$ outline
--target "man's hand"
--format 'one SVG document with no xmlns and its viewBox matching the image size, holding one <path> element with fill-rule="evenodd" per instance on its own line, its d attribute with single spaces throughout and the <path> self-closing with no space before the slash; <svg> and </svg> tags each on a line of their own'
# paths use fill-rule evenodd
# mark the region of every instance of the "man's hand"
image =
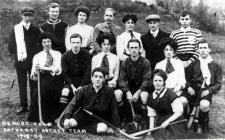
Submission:
<svg viewBox="0 0 225 140">
<path fill-rule="evenodd" d="M 188 88 L 188 93 L 192 96 L 196 95 L 195 94 L 195 90 L 191 87 Z"/>
<path fill-rule="evenodd" d="M 207 96 L 209 93 L 209 91 L 208 90 L 205 90 L 201 93 L 201 97 Z"/>
<path fill-rule="evenodd" d="M 66 119 L 64 120 L 64 124 L 63 124 L 65 129 L 69 129 L 69 128 L 77 126 L 77 121 L 75 119 L 71 118 L 70 119 Z"/>
<path fill-rule="evenodd" d="M 131 92 L 129 90 L 127 93 L 126 91 L 126 96 L 128 100 L 132 100 L 133 97 L 132 96 Z"/>
<path fill-rule="evenodd" d="M 137 102 L 140 96 L 141 90 L 137 90 L 133 96 L 133 101 L 136 102 Z"/>
<path fill-rule="evenodd" d="M 186 61 L 183 61 L 184 68 L 186 68 L 193 62 L 190 60 Z"/>
</svg>

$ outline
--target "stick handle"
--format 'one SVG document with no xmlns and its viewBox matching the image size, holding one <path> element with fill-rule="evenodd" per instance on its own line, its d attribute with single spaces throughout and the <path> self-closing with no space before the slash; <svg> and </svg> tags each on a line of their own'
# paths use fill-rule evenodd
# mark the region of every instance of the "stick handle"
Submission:
<svg viewBox="0 0 225 140">
<path fill-rule="evenodd" d="M 150 129 L 145 130 L 131 134 L 131 136 L 136 136 L 143 135 L 143 134 L 157 130 L 161 128 L 161 126 L 160 126 Z M 178 124 L 179 123 L 185 122 L 188 120 L 184 119 L 182 120 L 176 121 L 169 124 L 170 125 Z"/>
</svg>

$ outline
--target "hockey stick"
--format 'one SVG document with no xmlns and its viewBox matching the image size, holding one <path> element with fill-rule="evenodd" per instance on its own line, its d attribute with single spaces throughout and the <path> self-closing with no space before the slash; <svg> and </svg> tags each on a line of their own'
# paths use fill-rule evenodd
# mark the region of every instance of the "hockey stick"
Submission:
<svg viewBox="0 0 225 140">
<path fill-rule="evenodd" d="M 145 130 L 131 134 L 130 135 L 130 136 L 134 136 L 134 137 L 145 134 L 149 132 L 151 132 L 157 130 L 161 128 L 161 126 L 160 126 L 150 129 Z M 187 120 L 188 119 L 184 119 L 182 120 L 176 121 L 169 124 L 170 125 L 178 124 L 179 123 L 186 122 Z"/>
<path fill-rule="evenodd" d="M 135 140 L 140 139 L 144 138 L 142 137 L 138 137 L 132 136 L 123 131 L 119 128 L 110 123 L 96 115 L 89 111 L 85 109 L 83 109 L 84 112 L 91 116 L 92 116 L 100 121 L 104 123 L 113 129 L 117 131 L 115 132 L 118 132 L 124 136 L 130 139 L 137 139 Z"/>
</svg>

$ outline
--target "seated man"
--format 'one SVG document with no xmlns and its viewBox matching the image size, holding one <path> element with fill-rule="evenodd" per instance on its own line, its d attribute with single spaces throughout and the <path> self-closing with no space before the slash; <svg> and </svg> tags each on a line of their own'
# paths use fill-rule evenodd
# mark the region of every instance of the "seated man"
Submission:
<svg viewBox="0 0 225 140">
<path fill-rule="evenodd" d="M 127 101 L 135 103 L 134 104 L 134 112 L 139 114 L 145 119 L 147 119 L 147 115 L 146 104 L 148 96 L 148 89 L 151 85 L 151 66 L 149 61 L 145 58 L 141 56 L 140 57 L 141 42 L 137 39 L 132 39 L 128 41 L 128 46 L 127 44 L 128 49 L 130 52 L 130 57 L 129 57 L 121 64 L 119 77 L 118 81 L 119 89 L 115 91 L 115 96 L 117 101 L 119 105 L 119 112 L 121 116 L 121 119 L 125 119 L 123 121 L 127 120 L 130 121 L 132 120 L 132 116 L 129 112 L 129 111 L 131 107 L 123 106 L 127 104 Z M 123 122 L 121 125 L 124 124 Z"/>
<path fill-rule="evenodd" d="M 119 116 L 118 112 L 117 105 L 113 92 L 113 89 L 103 84 L 103 83 L 105 79 L 105 74 L 104 70 L 98 67 L 98 68 L 93 69 L 91 81 L 92 79 L 92 84 L 91 84 L 84 86 L 79 90 L 78 91 L 76 95 L 70 103 L 65 111 L 61 122 L 63 125 L 65 129 L 73 128 L 84 129 L 88 132 L 95 133 L 105 133 L 110 130 L 109 126 L 102 122 L 85 113 L 82 109 L 78 109 L 81 107 L 82 108 L 90 111 L 96 115 L 111 123 L 116 126 L 118 126 L 119 122 Z M 78 112 L 74 114 L 75 110 L 76 111 Z"/>
<path fill-rule="evenodd" d="M 221 66 L 216 63 L 212 58 L 209 53 L 211 52 L 211 48 L 205 40 L 200 40 L 198 44 L 198 50 L 200 55 L 199 60 L 192 63 L 190 65 L 187 69 L 188 75 L 186 75 L 187 85 L 187 92 L 183 93 L 181 99 L 182 103 L 185 104 L 189 103 L 192 107 L 193 106 L 198 96 L 198 94 L 201 94 L 200 99 L 199 106 L 200 104 L 199 118 L 198 122 L 199 122 L 197 133 L 207 132 L 208 131 L 208 127 L 209 119 L 208 115 L 211 103 L 212 103 L 212 98 L 214 94 L 218 93 L 221 88 L 222 82 L 222 70 Z M 201 93 L 199 93 L 199 91 L 204 80 L 202 79 L 206 79 L 205 87 Z"/>
<path fill-rule="evenodd" d="M 61 112 L 73 97 L 78 88 L 82 86 L 90 83 L 91 71 L 91 56 L 87 50 L 81 48 L 82 42 L 82 38 L 80 34 L 72 34 L 70 37 L 70 44 L 72 49 L 62 55 L 61 66 L 62 64 L 62 72 L 65 82 L 65 83 L 64 87 L 62 91 L 62 95 L 60 99 L 61 106 L 60 108 Z"/>
<path fill-rule="evenodd" d="M 96 67 L 100 67 L 105 69 L 106 73 L 106 81 L 109 86 L 115 88 L 117 83 L 117 81 L 119 74 L 119 67 L 120 63 L 119 58 L 118 56 L 110 52 L 111 47 L 112 47 L 115 42 L 115 37 L 108 33 L 104 33 L 97 38 L 97 43 L 101 46 L 102 50 L 102 52 L 94 56 L 92 60 L 92 70 L 96 68 Z"/>
</svg>

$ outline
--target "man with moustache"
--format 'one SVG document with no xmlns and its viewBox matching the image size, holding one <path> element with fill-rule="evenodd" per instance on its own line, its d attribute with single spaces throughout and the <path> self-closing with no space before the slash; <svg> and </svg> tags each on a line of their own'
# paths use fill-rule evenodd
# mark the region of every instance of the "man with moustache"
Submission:
<svg viewBox="0 0 225 140">
<path fill-rule="evenodd" d="M 68 26 L 69 25 L 60 19 L 59 20 L 60 6 L 58 3 L 50 3 L 48 6 L 48 10 L 49 18 L 40 28 L 41 31 L 50 32 L 56 35 L 56 41 L 52 49 L 55 50 L 60 51 L 62 55 L 66 50 L 65 43 L 65 37 L 67 30 Z"/>
</svg>

